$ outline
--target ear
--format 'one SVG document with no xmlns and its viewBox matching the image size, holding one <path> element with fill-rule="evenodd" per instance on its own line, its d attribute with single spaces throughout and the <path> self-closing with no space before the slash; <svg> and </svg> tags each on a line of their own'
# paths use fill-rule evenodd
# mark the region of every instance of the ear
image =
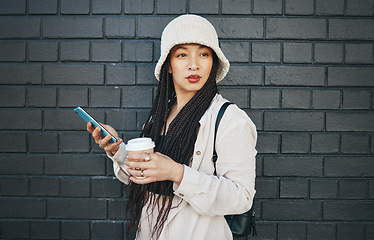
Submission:
<svg viewBox="0 0 374 240">
<path fill-rule="evenodd" d="M 168 73 L 172 74 L 172 68 L 170 64 L 169 62 Z"/>
</svg>

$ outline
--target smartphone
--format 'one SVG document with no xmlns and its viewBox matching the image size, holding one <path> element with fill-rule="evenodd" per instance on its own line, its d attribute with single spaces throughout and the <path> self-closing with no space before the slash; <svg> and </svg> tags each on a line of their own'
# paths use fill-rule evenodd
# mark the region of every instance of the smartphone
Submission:
<svg viewBox="0 0 374 240">
<path fill-rule="evenodd" d="M 111 139 L 109 141 L 110 143 L 114 143 L 117 142 L 117 139 L 111 134 L 97 121 L 89 114 L 83 109 L 80 107 L 78 107 L 73 110 L 86 122 L 86 123 L 91 122 L 94 128 L 99 127 L 100 127 L 101 130 L 100 133 L 102 137 L 106 137 L 107 135 L 111 135 Z"/>
</svg>

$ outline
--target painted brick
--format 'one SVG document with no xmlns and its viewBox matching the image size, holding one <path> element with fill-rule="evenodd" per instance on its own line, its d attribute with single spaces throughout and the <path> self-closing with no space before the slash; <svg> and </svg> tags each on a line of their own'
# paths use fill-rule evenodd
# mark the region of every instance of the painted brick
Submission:
<svg viewBox="0 0 374 240">
<path fill-rule="evenodd" d="M 94 222 L 92 225 L 92 239 L 96 240 L 99 239 L 122 239 L 123 231 L 123 227 L 124 229 L 122 222 L 115 222 L 112 221 L 108 222 Z"/>
<path fill-rule="evenodd" d="M 290 134 L 284 133 L 286 134 L 282 134 L 282 138 L 281 151 L 283 153 L 304 153 L 306 154 L 310 152 L 310 136 L 309 134 L 297 133 L 288 133 Z"/>
<path fill-rule="evenodd" d="M 249 106 L 249 92 L 247 89 L 243 88 L 220 88 L 219 91 L 222 95 L 223 97 L 236 104 L 241 108 L 248 108 Z"/>
<path fill-rule="evenodd" d="M 373 16 L 374 14 L 373 10 L 374 4 L 373 0 L 348 0 L 347 3 L 347 15 L 354 16 Z"/>
<path fill-rule="evenodd" d="M 310 43 L 289 43 L 285 42 L 283 46 L 283 61 L 287 63 L 311 63 L 312 61 L 312 44 Z"/>
<path fill-rule="evenodd" d="M 136 121 L 136 111 L 130 110 L 115 110 L 113 111 L 106 111 L 107 121 L 107 123 L 117 130 L 137 130 Z"/>
<path fill-rule="evenodd" d="M 317 63 L 342 63 L 343 61 L 343 44 L 341 43 L 337 44 L 333 43 L 316 43 L 315 46 L 315 51 L 314 58 Z"/>
<path fill-rule="evenodd" d="M 190 0 L 189 7 L 189 9 L 191 13 L 200 14 L 218 14 L 219 12 L 219 6 L 220 2 L 217 0 L 207 0 L 203 1 L 195 0 Z"/>
<path fill-rule="evenodd" d="M 374 20 L 370 19 L 329 19 L 329 35 L 330 39 L 337 39 L 356 40 L 360 39 L 361 40 L 374 40 L 374 31 L 371 30 L 374 29 Z"/>
<path fill-rule="evenodd" d="M 299 220 L 305 221 L 310 220 L 322 220 L 322 205 L 320 202 L 312 201 L 302 201 L 298 200 L 288 201 L 283 201 L 276 200 L 272 201 L 263 201 L 263 210 L 262 219 L 265 220 L 292 220 L 290 221 Z M 305 214 L 305 211 L 308 211 L 308 214 Z"/>
<path fill-rule="evenodd" d="M 267 62 L 280 63 L 281 59 L 281 44 L 278 42 L 253 42 L 252 45 L 252 62 Z"/>
<path fill-rule="evenodd" d="M 61 196 L 64 197 L 89 197 L 90 195 L 90 179 L 88 178 L 84 178 L 78 177 L 80 178 L 63 177 L 65 178 L 61 178 L 60 189 L 61 187 Z"/>
<path fill-rule="evenodd" d="M 42 114 L 41 110 L 4 110 L 0 111 L 1 118 L 0 119 L 0 129 L 13 129 L 17 130 L 24 129 L 40 130 L 42 127 Z M 11 123 L 13 124 L 8 124 Z"/>
<path fill-rule="evenodd" d="M 337 239 L 347 240 L 350 239 L 366 239 L 368 238 L 364 238 L 365 234 L 365 226 L 364 224 L 360 224 L 350 223 L 349 224 L 345 223 L 338 223 L 337 226 Z"/>
<path fill-rule="evenodd" d="M 345 109 L 370 109 L 371 105 L 371 91 L 369 90 L 346 90 L 344 91 L 343 92 L 343 101 L 342 108 Z"/>
<path fill-rule="evenodd" d="M 225 41 L 221 42 L 220 46 L 226 57 L 230 62 L 249 62 L 250 51 L 249 42 L 245 42 L 239 41 L 241 42 L 234 42 Z"/>
<path fill-rule="evenodd" d="M 68 41 L 70 42 L 61 42 L 60 56 L 60 60 L 63 61 L 88 61 L 90 60 L 89 51 L 90 45 L 89 47 L 89 42 L 83 41 L 72 41 L 74 42 Z"/>
<path fill-rule="evenodd" d="M 4 62 L 8 61 L 9 62 L 21 62 L 25 61 L 26 57 L 26 44 L 23 42 L 0 42 L 0 62 Z"/>
<path fill-rule="evenodd" d="M 95 197 L 121 197 L 122 195 L 122 183 L 116 179 L 100 178 L 94 178 L 96 179 L 92 179 L 92 196 Z"/>
<path fill-rule="evenodd" d="M 112 88 L 104 88 L 100 87 L 102 88 L 91 88 L 90 91 L 90 97 L 91 95 L 90 102 L 90 106 L 93 107 L 119 107 L 120 105 L 120 90 L 118 87 Z"/>
<path fill-rule="evenodd" d="M 36 84 L 41 83 L 41 66 L 39 65 L 31 65 L 13 64 L 9 65 L 3 64 L 4 65 L 0 65 L 0 84 Z"/>
<path fill-rule="evenodd" d="M 29 14 L 56 14 L 57 12 L 57 0 L 29 0 L 28 9 Z"/>
<path fill-rule="evenodd" d="M 88 89 L 86 88 L 75 88 L 67 87 L 65 88 L 58 88 L 57 94 L 57 98 L 58 104 L 61 107 L 75 107 L 79 106 L 84 107 L 88 106 Z"/>
<path fill-rule="evenodd" d="M 123 45 L 123 57 L 124 61 L 129 61 L 129 62 L 133 61 L 140 62 L 151 62 L 153 59 L 153 55 L 152 57 L 153 51 L 153 44 L 152 42 L 142 41 L 125 41 Z"/>
<path fill-rule="evenodd" d="M 45 173 L 49 175 L 76 175 L 83 176 L 88 175 L 86 176 L 93 175 L 101 175 L 105 174 L 105 160 L 103 156 L 99 156 L 95 155 L 91 156 L 86 154 L 81 156 L 77 155 L 49 155 L 45 156 Z"/>
<path fill-rule="evenodd" d="M 309 177 L 313 176 L 317 177 L 322 175 L 323 161 L 322 157 L 295 157 L 264 157 L 264 176 L 305 176 L 303 177 L 309 176 Z"/>
<path fill-rule="evenodd" d="M 307 226 L 308 230 L 307 237 L 308 240 L 327 240 L 334 239 L 336 230 L 335 229 L 335 225 L 332 223 L 308 223 Z"/>
<path fill-rule="evenodd" d="M 256 129 L 259 131 L 263 130 L 263 115 L 262 111 L 250 110 L 252 109 L 248 110 L 244 109 L 244 110 L 254 123 L 256 125 Z"/>
<path fill-rule="evenodd" d="M 273 223 L 263 222 L 257 221 L 256 223 L 257 229 L 256 229 L 258 234 L 256 237 L 262 236 L 261 237 L 261 238 L 266 239 L 276 239 L 277 235 L 277 224 Z M 238 239 L 240 239 L 239 237 Z"/>
<path fill-rule="evenodd" d="M 329 133 L 320 133 L 322 134 L 315 133 L 317 134 L 312 134 L 312 139 L 311 152 L 314 153 L 338 153 L 340 148 L 339 149 L 340 141 L 340 136 L 339 134 Z"/>
<path fill-rule="evenodd" d="M 55 107 L 56 105 L 56 88 L 46 88 L 38 87 L 36 88 L 28 88 L 27 93 L 27 105 L 30 107 Z"/>
<path fill-rule="evenodd" d="M 4 87 L 0 88 L 0 107 L 21 107 L 25 106 L 25 88 L 23 87 L 10 87 L 12 88 L 7 87 Z"/>
<path fill-rule="evenodd" d="M 371 44 L 351 44 L 347 43 L 345 46 L 345 62 L 348 63 L 358 64 L 361 63 L 365 63 L 370 64 L 368 63 L 373 63 L 373 45 Z"/>
<path fill-rule="evenodd" d="M 85 221 L 62 221 L 61 226 L 61 237 L 64 239 L 90 239 L 90 223 Z"/>
<path fill-rule="evenodd" d="M 57 221 L 39 221 L 37 222 L 32 222 L 31 225 L 31 236 L 32 238 L 43 239 L 59 239 L 60 237 L 60 231 L 59 222 Z"/>
<path fill-rule="evenodd" d="M 81 84 L 79 85 L 102 84 L 104 81 L 104 66 L 100 65 L 80 65 L 48 65 L 44 66 L 44 79 L 45 83 L 50 84 Z"/>
<path fill-rule="evenodd" d="M 282 100 L 281 104 L 283 109 L 309 109 L 311 105 L 311 94 L 310 90 L 298 89 L 284 89 L 286 90 L 282 90 Z"/>
<path fill-rule="evenodd" d="M 322 131 L 324 127 L 324 114 L 320 112 L 288 111 L 287 112 L 281 111 L 275 112 L 264 112 L 264 129 L 267 131 Z"/>
<path fill-rule="evenodd" d="M 222 0 L 221 6 L 222 8 L 222 13 L 225 14 L 250 14 L 251 12 L 251 2 L 246 0 Z"/>
<path fill-rule="evenodd" d="M 329 179 L 312 179 L 310 183 L 310 198 L 315 199 L 336 199 L 338 196 L 338 182 L 337 180 Z"/>
<path fill-rule="evenodd" d="M 279 152 L 279 148 L 280 136 L 277 134 L 265 134 L 259 133 L 256 145 L 256 150 L 257 148 L 258 153 L 277 153 Z"/>
<path fill-rule="evenodd" d="M 349 153 L 353 154 L 356 153 L 356 154 L 369 153 L 370 145 L 370 135 L 364 134 L 342 134 L 341 145 L 341 152 L 350 154 Z"/>
<path fill-rule="evenodd" d="M 259 66 L 235 65 L 231 65 L 230 70 L 224 79 L 220 82 L 219 81 L 219 85 L 234 85 L 236 86 L 241 85 L 260 85 L 262 84 L 263 74 L 263 68 Z"/>
<path fill-rule="evenodd" d="M 106 83 L 109 85 L 135 85 L 135 77 L 136 75 L 135 70 L 135 66 L 131 65 L 110 65 L 106 66 Z"/>
<path fill-rule="evenodd" d="M 58 178 L 44 177 L 32 177 L 30 180 L 30 195 L 33 196 L 59 196 L 59 180 Z"/>
<path fill-rule="evenodd" d="M 21 18 L 7 17 L 3 17 L 5 18 L 1 18 L 2 23 L 0 27 L 0 38 L 11 39 L 19 39 L 17 38 L 32 39 L 39 38 L 41 33 L 40 30 L 40 24 L 41 22 L 39 18 Z"/>
<path fill-rule="evenodd" d="M 105 19 L 105 36 L 108 38 L 130 38 L 135 37 L 135 19 L 126 17 L 127 18 L 119 17 L 109 17 Z M 125 5 L 126 4 L 130 1 L 125 1 Z"/>
<path fill-rule="evenodd" d="M 280 91 L 277 89 L 265 88 L 261 88 L 257 89 L 255 88 L 251 90 L 251 108 L 255 108 L 254 109 L 258 108 L 262 109 L 266 108 L 271 109 L 279 109 L 280 107 Z"/>
<path fill-rule="evenodd" d="M 148 119 L 149 111 L 145 110 L 143 111 L 137 111 L 137 130 L 142 130 L 143 128 L 143 126 L 147 120 Z"/>
<path fill-rule="evenodd" d="M 366 234 L 365 232 L 366 239 L 370 239 L 374 237 L 374 224 L 370 223 L 369 222 L 366 226 Z"/>
<path fill-rule="evenodd" d="M 263 19 L 259 18 L 218 18 L 212 17 L 208 19 L 212 24 L 215 28 L 220 39 L 263 39 Z"/>
<path fill-rule="evenodd" d="M 161 18 L 151 17 L 138 17 L 137 22 L 137 36 L 140 38 L 160 38 L 163 30 L 168 23 L 173 19 L 175 18 L 171 17 L 165 17 Z"/>
<path fill-rule="evenodd" d="M 372 210 L 374 206 L 374 202 L 366 202 L 362 201 L 358 202 L 350 202 L 352 201 L 346 202 L 343 201 L 339 202 L 336 201 L 332 202 L 323 202 L 323 212 L 324 220 L 335 221 L 372 221 L 374 218 L 374 213 Z"/>
<path fill-rule="evenodd" d="M 279 185 L 278 180 L 274 179 L 269 179 L 257 178 L 256 181 L 256 188 L 257 190 L 256 195 L 256 199 L 262 199 L 260 198 L 269 199 L 275 199 L 279 197 Z"/>
<path fill-rule="evenodd" d="M 103 18 L 94 18 L 72 17 L 52 17 L 43 19 L 43 37 L 46 38 L 102 38 L 103 34 L 102 30 L 103 22 Z"/>
<path fill-rule="evenodd" d="M 32 153 L 54 153 L 58 152 L 58 142 L 57 133 L 53 133 L 41 132 L 39 133 L 28 133 L 27 137 L 28 139 L 28 151 Z"/>
<path fill-rule="evenodd" d="M 313 86 L 323 86 L 324 84 L 325 72 L 324 67 L 314 67 L 292 66 L 265 66 L 265 85 L 282 85 Z"/>
<path fill-rule="evenodd" d="M 0 174 L 3 175 L 31 175 L 42 174 L 43 172 L 43 157 L 41 156 L 29 155 L 0 155 L 0 162 L 2 167 L 0 169 Z M 22 166 L 21 168 L 18 166 Z"/>
<path fill-rule="evenodd" d="M 307 198 L 309 193 L 308 188 L 308 180 L 306 179 L 298 179 L 292 178 L 294 179 L 281 179 L 280 184 L 280 198 Z"/>
<path fill-rule="evenodd" d="M 314 6 L 313 1 L 307 0 L 286 0 L 285 5 L 285 11 L 286 15 L 312 15 L 314 12 Z"/>
<path fill-rule="evenodd" d="M 121 60 L 121 43 L 118 41 L 108 41 L 104 42 L 100 41 L 101 42 L 92 42 L 91 45 L 92 57 L 92 61 L 101 62 L 120 62 Z"/>
<path fill-rule="evenodd" d="M 372 123 L 374 122 L 374 114 L 367 112 L 355 112 L 351 113 L 347 112 L 328 112 L 326 115 L 326 130 L 329 131 L 373 131 L 374 127 Z"/>
<path fill-rule="evenodd" d="M 92 0 L 92 12 L 95 14 L 120 14 L 121 12 L 121 0 Z"/>
<path fill-rule="evenodd" d="M 26 12 L 26 0 L 4 0 L 0 2 L 0 15 L 13 14 L 25 14 Z"/>
<path fill-rule="evenodd" d="M 152 14 L 154 11 L 154 1 L 152 0 L 128 0 L 124 2 L 124 10 L 125 14 Z"/>
<path fill-rule="evenodd" d="M 122 89 L 122 106 L 125 107 L 151 107 L 152 103 L 152 90 L 154 89 L 147 87 L 126 87 Z"/>
<path fill-rule="evenodd" d="M 38 199 L 14 198 L 0 198 L 0 218 L 20 218 L 24 219 L 31 218 L 31 219 L 44 218 L 46 217 L 46 201 Z"/>
<path fill-rule="evenodd" d="M 61 14 L 89 14 L 90 10 L 90 0 L 61 0 L 61 10 Z"/>
<path fill-rule="evenodd" d="M 3 221 L 5 222 L 1 222 L 2 230 L 2 238 L 7 239 L 5 238 L 21 239 L 26 238 L 30 238 L 30 222 L 28 221 Z"/>
<path fill-rule="evenodd" d="M 108 218 L 112 220 L 121 220 L 128 219 L 126 212 L 126 209 L 127 201 L 122 199 L 118 200 L 110 199 L 112 200 L 108 201 Z"/>
<path fill-rule="evenodd" d="M 356 157 L 344 156 L 340 156 L 336 157 L 326 157 L 324 163 L 324 172 L 325 176 L 330 177 L 370 177 L 374 175 L 374 167 L 372 163 L 372 158 L 365 156 Z"/>
<path fill-rule="evenodd" d="M 317 15 L 343 15 L 344 11 L 344 1 L 338 0 L 316 0 L 316 11 Z"/>
<path fill-rule="evenodd" d="M 48 217 L 54 219 L 54 218 L 65 219 L 94 219 L 96 220 L 105 219 L 107 214 L 106 205 L 107 205 L 106 200 L 98 199 L 84 199 L 48 199 L 47 208 Z"/>
<path fill-rule="evenodd" d="M 279 223 L 278 226 L 278 238 L 281 239 L 305 239 L 305 236 L 307 232 L 307 228 L 306 224 L 302 223 Z"/>
<path fill-rule="evenodd" d="M 267 25 L 266 30 L 266 38 L 269 39 L 326 39 L 326 21 L 322 19 L 315 19 L 311 18 L 307 19 L 285 18 L 269 18 L 266 22 Z"/>
<path fill-rule="evenodd" d="M 61 152 L 66 153 L 75 153 L 79 152 L 80 153 L 85 152 L 89 152 L 90 148 L 89 143 L 89 139 L 90 137 L 88 132 L 64 132 L 59 134 L 59 148 Z"/>
<path fill-rule="evenodd" d="M 341 106 L 341 94 L 339 90 L 313 90 L 312 95 L 312 103 L 313 109 L 339 109 Z"/>
<path fill-rule="evenodd" d="M 367 87 L 374 86 L 374 81 L 371 80 L 374 73 L 374 68 L 372 67 L 329 67 L 328 72 L 328 85 L 331 86 L 346 86 L 355 87 L 353 86 Z"/>
<path fill-rule="evenodd" d="M 156 1 L 156 12 L 160 14 L 181 14 L 186 13 L 187 8 L 186 10 L 187 5 L 186 4 L 186 0 L 177 1 L 169 0 L 160 0 Z"/>
<path fill-rule="evenodd" d="M 366 180 L 340 180 L 339 189 L 339 198 L 342 199 L 365 199 L 367 198 L 368 188 L 368 184 Z"/>
<path fill-rule="evenodd" d="M 369 198 L 372 198 L 370 199 L 374 198 L 374 180 L 370 180 L 369 183 Z"/>
<path fill-rule="evenodd" d="M 4 177 L 6 178 L 0 178 L 0 187 L 1 191 L 0 195 L 3 196 L 27 196 L 29 191 L 28 190 L 28 179 L 24 177 L 10 178 Z"/>
<path fill-rule="evenodd" d="M 282 0 L 253 0 L 253 13 L 256 14 L 282 14 Z"/>
<path fill-rule="evenodd" d="M 28 57 L 29 61 L 57 61 L 58 59 L 58 43 L 56 42 L 30 42 L 28 45 Z"/>
<path fill-rule="evenodd" d="M 157 85 L 158 83 L 158 82 L 154 75 L 155 64 L 137 64 L 136 67 L 136 84 L 139 85 Z"/>
</svg>

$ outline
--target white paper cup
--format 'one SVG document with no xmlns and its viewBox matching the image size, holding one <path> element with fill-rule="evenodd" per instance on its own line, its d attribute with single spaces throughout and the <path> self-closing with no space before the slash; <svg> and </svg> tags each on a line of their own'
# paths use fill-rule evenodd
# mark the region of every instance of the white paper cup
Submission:
<svg viewBox="0 0 374 240">
<path fill-rule="evenodd" d="M 145 138 L 137 138 L 129 140 L 126 146 L 126 148 L 128 155 L 130 155 L 134 153 L 154 153 L 154 150 L 155 144 L 152 140 L 151 138 L 147 138 L 143 137 Z M 146 177 L 135 177 L 139 179 L 143 179 Z M 141 169 L 137 169 L 135 170 L 139 170 Z M 143 161 L 145 160 L 140 160 Z"/>
</svg>

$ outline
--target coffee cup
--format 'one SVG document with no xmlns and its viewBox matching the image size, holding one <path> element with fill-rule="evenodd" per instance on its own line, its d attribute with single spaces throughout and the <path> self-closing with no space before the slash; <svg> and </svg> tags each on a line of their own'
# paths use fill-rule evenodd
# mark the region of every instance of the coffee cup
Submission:
<svg viewBox="0 0 374 240">
<path fill-rule="evenodd" d="M 149 138 L 144 137 L 142 138 L 137 138 L 129 140 L 126 146 L 126 148 L 128 155 L 130 155 L 134 153 L 140 153 L 149 154 L 154 153 L 154 151 L 155 143 L 151 140 L 153 139 Z M 145 177 L 138 177 L 136 178 L 142 179 Z M 142 170 L 140 169 L 134 169 L 137 170 Z M 140 161 L 144 161 L 146 160 L 142 160 Z"/>
</svg>

